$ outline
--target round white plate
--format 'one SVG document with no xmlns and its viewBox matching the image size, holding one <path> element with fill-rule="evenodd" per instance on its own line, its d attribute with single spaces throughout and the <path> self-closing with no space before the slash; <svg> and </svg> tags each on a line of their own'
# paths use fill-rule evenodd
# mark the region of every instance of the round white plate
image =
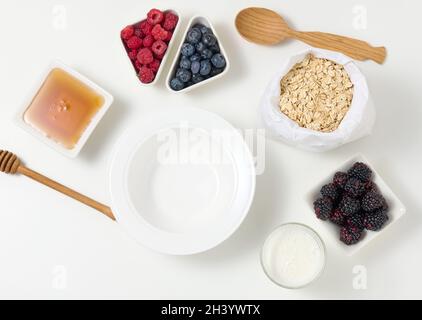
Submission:
<svg viewBox="0 0 422 320">
<path fill-rule="evenodd" d="M 125 133 L 118 144 L 113 160 L 110 181 L 112 208 L 118 222 L 140 243 L 158 252 L 176 255 L 188 255 L 206 251 L 220 244 L 234 233 L 247 215 L 253 199 L 255 190 L 255 170 L 252 156 L 240 133 L 225 120 L 214 114 L 196 109 L 179 109 L 158 113 L 143 119 L 136 126 Z"/>
</svg>

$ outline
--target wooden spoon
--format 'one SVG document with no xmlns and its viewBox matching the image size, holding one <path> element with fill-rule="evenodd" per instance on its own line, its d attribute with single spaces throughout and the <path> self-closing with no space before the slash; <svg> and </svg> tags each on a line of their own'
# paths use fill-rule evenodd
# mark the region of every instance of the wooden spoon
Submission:
<svg viewBox="0 0 422 320">
<path fill-rule="evenodd" d="M 0 150 L 0 172 L 8 174 L 15 174 L 19 173 L 24 175 L 30 178 L 55 190 L 60 192 L 97 210 L 101 212 L 105 215 L 113 220 L 116 220 L 110 208 L 98 202 L 75 191 L 52 180 L 22 165 L 18 157 L 12 153 L 7 151 Z"/>
<path fill-rule="evenodd" d="M 281 42 L 289 38 L 294 38 L 302 41 L 314 47 L 341 52 L 353 58 L 361 61 L 370 59 L 380 64 L 383 63 L 386 57 L 386 51 L 385 47 L 373 47 L 366 42 L 350 38 L 332 34 L 319 32 L 301 32 L 291 29 L 282 17 L 277 13 L 271 10 L 263 8 L 251 7 L 245 9 L 238 13 L 235 23 L 238 31 L 246 40 L 259 44 L 268 45 L 273 45 Z"/>
</svg>

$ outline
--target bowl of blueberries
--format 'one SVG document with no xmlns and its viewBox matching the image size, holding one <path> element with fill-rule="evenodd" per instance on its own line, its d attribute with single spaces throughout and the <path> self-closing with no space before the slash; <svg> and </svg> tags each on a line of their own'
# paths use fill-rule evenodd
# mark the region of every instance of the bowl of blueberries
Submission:
<svg viewBox="0 0 422 320">
<path fill-rule="evenodd" d="M 178 49 L 175 60 L 173 62 L 167 80 L 167 85 L 168 89 L 174 92 L 186 92 L 205 84 L 211 81 L 221 77 L 228 72 L 230 65 L 225 51 L 221 43 L 215 30 L 207 18 L 200 16 L 195 16 L 190 21 L 187 29 L 184 35 L 183 40 Z"/>
</svg>

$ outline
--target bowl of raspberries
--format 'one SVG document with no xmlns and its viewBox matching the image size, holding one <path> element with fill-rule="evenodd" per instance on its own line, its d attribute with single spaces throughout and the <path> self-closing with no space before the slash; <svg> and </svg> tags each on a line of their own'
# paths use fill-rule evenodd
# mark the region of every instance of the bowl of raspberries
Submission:
<svg viewBox="0 0 422 320">
<path fill-rule="evenodd" d="M 155 84 L 159 77 L 162 70 L 161 66 L 165 64 L 167 58 L 167 54 L 173 43 L 173 35 L 178 31 L 179 21 L 179 16 L 175 11 L 171 10 L 162 11 L 157 9 L 151 9 L 148 13 L 146 19 L 131 25 L 126 26 L 121 32 L 121 39 L 130 61 L 139 79 L 142 84 Z"/>
<path fill-rule="evenodd" d="M 227 56 L 215 30 L 207 18 L 196 16 L 191 19 L 183 38 L 184 39 L 180 45 L 176 56 L 167 79 L 167 86 L 170 91 L 175 92 L 185 92 L 223 76 L 229 69 L 229 63 Z"/>
<path fill-rule="evenodd" d="M 350 255 L 355 253 L 401 217 L 406 211 L 405 207 L 397 197 L 362 155 L 358 155 L 346 163 L 315 189 L 310 196 L 316 217 L 324 223 L 335 235 L 344 250 Z"/>
</svg>

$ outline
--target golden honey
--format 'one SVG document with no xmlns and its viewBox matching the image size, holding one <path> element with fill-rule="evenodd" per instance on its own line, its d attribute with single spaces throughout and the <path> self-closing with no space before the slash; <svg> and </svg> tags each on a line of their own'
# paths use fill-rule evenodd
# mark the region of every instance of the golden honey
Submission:
<svg viewBox="0 0 422 320">
<path fill-rule="evenodd" d="M 68 149 L 73 149 L 80 139 L 94 117 L 104 104 L 104 98 L 91 88 L 67 72 L 59 68 L 55 68 L 50 73 L 27 109 L 24 114 L 24 121 L 50 138 Z"/>
</svg>

